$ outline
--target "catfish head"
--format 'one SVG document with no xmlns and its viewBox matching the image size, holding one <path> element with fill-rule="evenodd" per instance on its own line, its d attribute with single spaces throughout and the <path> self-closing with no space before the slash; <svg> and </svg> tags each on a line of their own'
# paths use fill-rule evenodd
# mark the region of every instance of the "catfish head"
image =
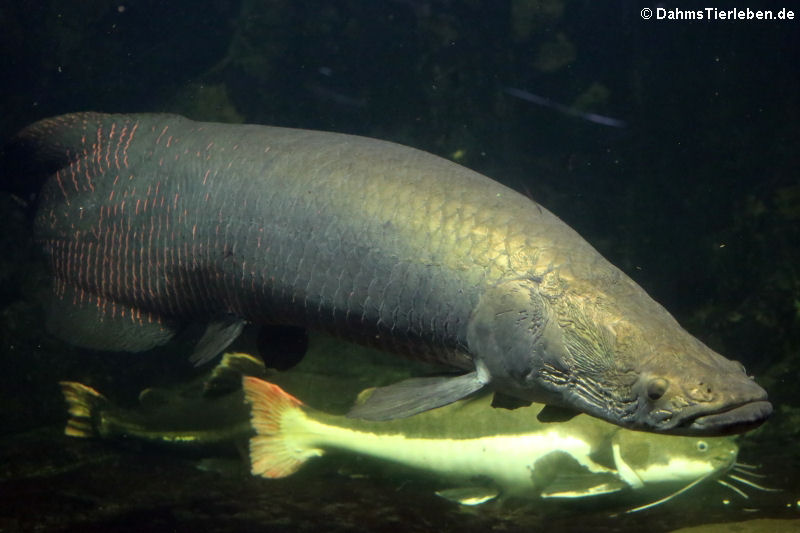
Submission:
<svg viewBox="0 0 800 533">
<path fill-rule="evenodd" d="M 584 412 L 622 426 L 645 431 L 692 435 L 720 435 L 744 432 L 762 423 L 772 411 L 765 391 L 747 375 L 742 365 L 717 354 L 685 331 L 664 308 L 654 301 L 634 282 L 622 274 L 603 290 L 588 282 L 562 279 L 555 271 L 546 276 L 501 282 L 485 291 L 471 317 L 467 334 L 468 347 L 478 365 L 485 368 L 494 389 L 530 401 L 538 401 Z"/>
</svg>

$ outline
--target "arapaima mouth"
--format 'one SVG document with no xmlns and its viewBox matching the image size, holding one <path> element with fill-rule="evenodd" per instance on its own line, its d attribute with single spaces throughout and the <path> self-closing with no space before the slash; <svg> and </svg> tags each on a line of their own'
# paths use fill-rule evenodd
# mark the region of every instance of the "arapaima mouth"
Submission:
<svg viewBox="0 0 800 533">
<path fill-rule="evenodd" d="M 758 427 L 771 415 L 773 409 L 770 402 L 763 400 L 753 401 L 713 413 L 703 414 L 692 419 L 682 427 L 687 431 L 680 431 L 684 434 L 718 435 L 719 436 L 742 433 Z"/>
</svg>

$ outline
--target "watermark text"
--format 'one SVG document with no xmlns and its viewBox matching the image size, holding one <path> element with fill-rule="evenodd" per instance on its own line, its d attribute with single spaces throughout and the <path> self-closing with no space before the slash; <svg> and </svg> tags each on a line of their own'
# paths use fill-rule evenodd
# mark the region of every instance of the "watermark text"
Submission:
<svg viewBox="0 0 800 533">
<path fill-rule="evenodd" d="M 795 11 L 785 8 L 769 10 L 754 10 L 750 8 L 721 9 L 713 7 L 698 9 L 687 10 L 676 8 L 655 7 L 655 9 L 647 8 L 642 9 L 640 13 L 641 17 L 646 20 L 650 19 L 672 21 L 745 21 L 796 20 L 798 15 Z"/>
</svg>

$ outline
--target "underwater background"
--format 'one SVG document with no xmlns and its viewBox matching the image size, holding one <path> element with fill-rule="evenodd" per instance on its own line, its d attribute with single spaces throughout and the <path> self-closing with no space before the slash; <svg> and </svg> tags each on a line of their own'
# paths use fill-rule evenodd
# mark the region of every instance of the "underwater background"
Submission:
<svg viewBox="0 0 800 533">
<path fill-rule="evenodd" d="M 710 481 L 646 513 L 613 517 L 626 503 L 603 501 L 496 503 L 466 509 L 436 496 L 428 480 L 383 471 L 375 465 L 321 461 L 284 480 L 262 480 L 232 466 L 198 469 L 197 458 L 121 444 L 70 439 L 62 434 L 67 413 L 57 382 L 67 379 L 89 384 L 131 406 L 142 388 L 182 383 L 201 373 L 187 361 L 191 344 L 178 342 L 144 354 L 96 353 L 65 344 L 43 331 L 44 306 L 50 287 L 44 257 L 31 240 L 31 214 L 38 185 L 5 172 L 0 181 L 0 531 L 531 531 L 665 531 L 717 523 L 744 522 L 740 531 L 800 531 L 800 197 L 800 8 L 774 2 L 724 3 L 716 8 L 794 10 L 794 20 L 658 20 L 656 14 L 705 9 L 704 3 L 540 0 L 139 1 L 6 2 L 0 8 L 0 144 L 37 119 L 73 111 L 179 113 L 198 120 L 254 123 L 352 133 L 403 143 L 446 157 L 528 194 L 565 221 L 669 310 L 694 335 L 724 356 L 741 361 L 767 391 L 776 411 L 764 426 L 740 438 L 740 461 L 759 465 L 764 484 L 782 492 L 747 491 L 747 500 Z M 330 361 L 316 371 L 341 377 L 354 390 L 371 384 L 361 370 L 383 357 L 332 339 L 312 339 L 312 349 L 326 352 Z M 403 371 L 403 362 L 392 360 L 385 372 Z M 252 335 L 238 347 L 253 351 Z"/>
</svg>

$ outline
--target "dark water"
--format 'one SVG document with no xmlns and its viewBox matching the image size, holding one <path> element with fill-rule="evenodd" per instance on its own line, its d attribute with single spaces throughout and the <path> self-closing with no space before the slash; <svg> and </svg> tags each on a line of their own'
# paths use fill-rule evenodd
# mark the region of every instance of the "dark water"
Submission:
<svg viewBox="0 0 800 533">
<path fill-rule="evenodd" d="M 669 309 L 687 329 L 720 353 L 743 362 L 770 394 L 776 413 L 763 428 L 741 439 L 741 460 L 762 465 L 763 484 L 784 489 L 781 493 L 757 493 L 747 501 L 712 483 L 646 514 L 610 519 L 620 502 L 488 505 L 467 511 L 434 496 L 427 481 L 385 475 L 348 476 L 334 463 L 319 464 L 285 480 L 270 482 L 229 471 L 225 475 L 197 470 L 191 458 L 63 437 L 64 408 L 56 382 L 65 379 L 84 381 L 130 402 L 141 388 L 160 382 L 178 382 L 195 372 L 174 347 L 152 354 L 92 354 L 62 343 L 42 331 L 42 300 L 49 290 L 47 270 L 31 239 L 28 209 L 37 187 L 18 174 L 2 176 L 0 253 L 0 531 L 280 530 L 481 531 L 493 530 L 664 531 L 706 523 L 800 517 L 800 404 L 796 385 L 800 336 L 800 10 L 794 8 L 795 20 L 643 21 L 641 9 L 703 9 L 705 4 L 542 0 L 489 1 L 161 2 L 17 2 L 0 8 L 1 141 L 35 119 L 71 111 L 174 112 L 205 120 L 238 121 L 356 133 L 405 143 L 455 160 L 529 194 L 560 216 Z M 729 7 L 778 10 L 794 6 L 763 2 Z"/>
</svg>

